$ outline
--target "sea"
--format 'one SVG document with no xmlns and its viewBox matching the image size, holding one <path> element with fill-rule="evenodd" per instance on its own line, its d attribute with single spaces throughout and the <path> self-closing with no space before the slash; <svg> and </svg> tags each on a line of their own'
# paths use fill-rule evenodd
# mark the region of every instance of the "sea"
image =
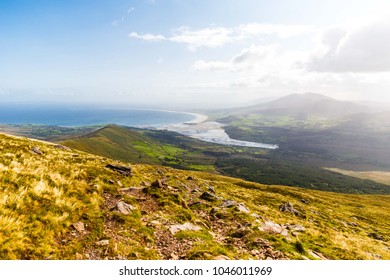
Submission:
<svg viewBox="0 0 390 280">
<path fill-rule="evenodd" d="M 9 105 L 0 105 L 0 123 L 5 124 L 23 125 L 21 124 L 40 125 L 63 126 L 69 127 L 114 124 L 137 127 L 155 127 L 177 123 L 182 123 L 189 122 L 195 118 L 192 113 L 170 111 L 146 109 L 109 108 L 89 107 L 73 107 L 51 106 L 41 106 Z"/>
<path fill-rule="evenodd" d="M 238 146 L 268 149 L 277 149 L 278 145 L 238 140 L 230 138 L 225 131 L 222 124 L 215 122 L 206 122 L 208 116 L 194 113 L 152 109 L 128 108 L 109 108 L 85 106 L 64 106 L 52 105 L 48 106 L 11 104 L 0 104 L 0 124 L 17 125 L 41 125 L 71 127 L 84 126 L 94 126 L 99 125 L 114 124 L 132 127 L 155 129 L 163 129 L 177 132 L 196 139 L 204 141 L 223 145 Z"/>
</svg>

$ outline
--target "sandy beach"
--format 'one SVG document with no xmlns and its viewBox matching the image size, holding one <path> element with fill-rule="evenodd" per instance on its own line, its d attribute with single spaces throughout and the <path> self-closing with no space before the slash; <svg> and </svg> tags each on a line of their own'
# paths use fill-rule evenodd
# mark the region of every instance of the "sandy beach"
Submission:
<svg viewBox="0 0 390 280">
<path fill-rule="evenodd" d="M 188 122 L 176 124 L 173 124 L 158 128 L 159 129 L 165 129 L 169 131 L 173 131 L 203 141 L 225 145 L 237 146 L 250 147 L 262 148 L 267 149 L 276 149 L 279 147 L 277 145 L 261 143 L 246 141 L 238 140 L 230 138 L 223 128 L 223 124 L 216 122 L 207 122 L 208 116 L 206 115 L 195 113 L 186 113 L 193 115 L 194 119 Z"/>
</svg>

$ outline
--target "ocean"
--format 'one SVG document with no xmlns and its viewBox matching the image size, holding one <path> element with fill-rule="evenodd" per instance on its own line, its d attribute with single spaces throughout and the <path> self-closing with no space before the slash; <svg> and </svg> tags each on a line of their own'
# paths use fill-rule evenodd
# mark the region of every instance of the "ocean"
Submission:
<svg viewBox="0 0 390 280">
<path fill-rule="evenodd" d="M 46 106 L 11 105 L 0 104 L 0 124 L 28 124 L 41 125 L 64 126 L 84 126 L 95 125 L 114 124 L 138 127 L 158 127 L 171 124 L 189 122 L 194 120 L 195 116 L 189 113 L 158 110 L 142 109 L 108 108 L 76 107 Z"/>
<path fill-rule="evenodd" d="M 269 149 L 278 149 L 277 145 L 238 140 L 232 139 L 226 134 L 222 124 L 215 122 L 205 122 L 207 116 L 193 113 L 148 109 L 124 108 L 107 108 L 72 106 L 49 106 L 5 104 L 0 104 L 0 124 L 19 125 L 42 125 L 70 127 L 115 124 L 132 127 L 156 129 L 164 129 L 177 132 L 190 137 L 204 141 L 223 145 L 238 146 Z"/>
</svg>

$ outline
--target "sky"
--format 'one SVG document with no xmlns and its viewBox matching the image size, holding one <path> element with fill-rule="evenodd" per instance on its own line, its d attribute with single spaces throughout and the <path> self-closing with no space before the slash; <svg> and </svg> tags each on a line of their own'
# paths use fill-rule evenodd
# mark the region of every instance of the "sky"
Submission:
<svg viewBox="0 0 390 280">
<path fill-rule="evenodd" d="M 75 102 L 161 106 L 225 106 L 246 105 L 290 94 L 311 92 L 323 94 L 339 99 L 366 100 L 390 102 L 390 0 L 331 0 L 323 1 L 301 0 L 239 0 L 141 0 L 137 1 L 123 0 L 0 0 L 0 101 L 71 103 Z"/>
</svg>

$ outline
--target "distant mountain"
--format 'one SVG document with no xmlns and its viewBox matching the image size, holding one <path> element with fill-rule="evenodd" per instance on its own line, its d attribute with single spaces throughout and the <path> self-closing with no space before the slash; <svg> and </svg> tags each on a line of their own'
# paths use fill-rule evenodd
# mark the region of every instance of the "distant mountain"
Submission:
<svg viewBox="0 0 390 280">
<path fill-rule="evenodd" d="M 358 104 L 348 101 L 342 101 L 331 98 L 324 95 L 312 93 L 306 93 L 304 94 L 293 94 L 282 97 L 270 102 L 239 109 L 232 113 L 232 115 L 239 115 L 243 116 L 253 114 L 280 115 L 285 115 L 302 118 L 312 115 L 320 117 L 332 119 L 354 114 L 363 113 L 368 113 L 372 111 L 370 107 Z"/>
</svg>

